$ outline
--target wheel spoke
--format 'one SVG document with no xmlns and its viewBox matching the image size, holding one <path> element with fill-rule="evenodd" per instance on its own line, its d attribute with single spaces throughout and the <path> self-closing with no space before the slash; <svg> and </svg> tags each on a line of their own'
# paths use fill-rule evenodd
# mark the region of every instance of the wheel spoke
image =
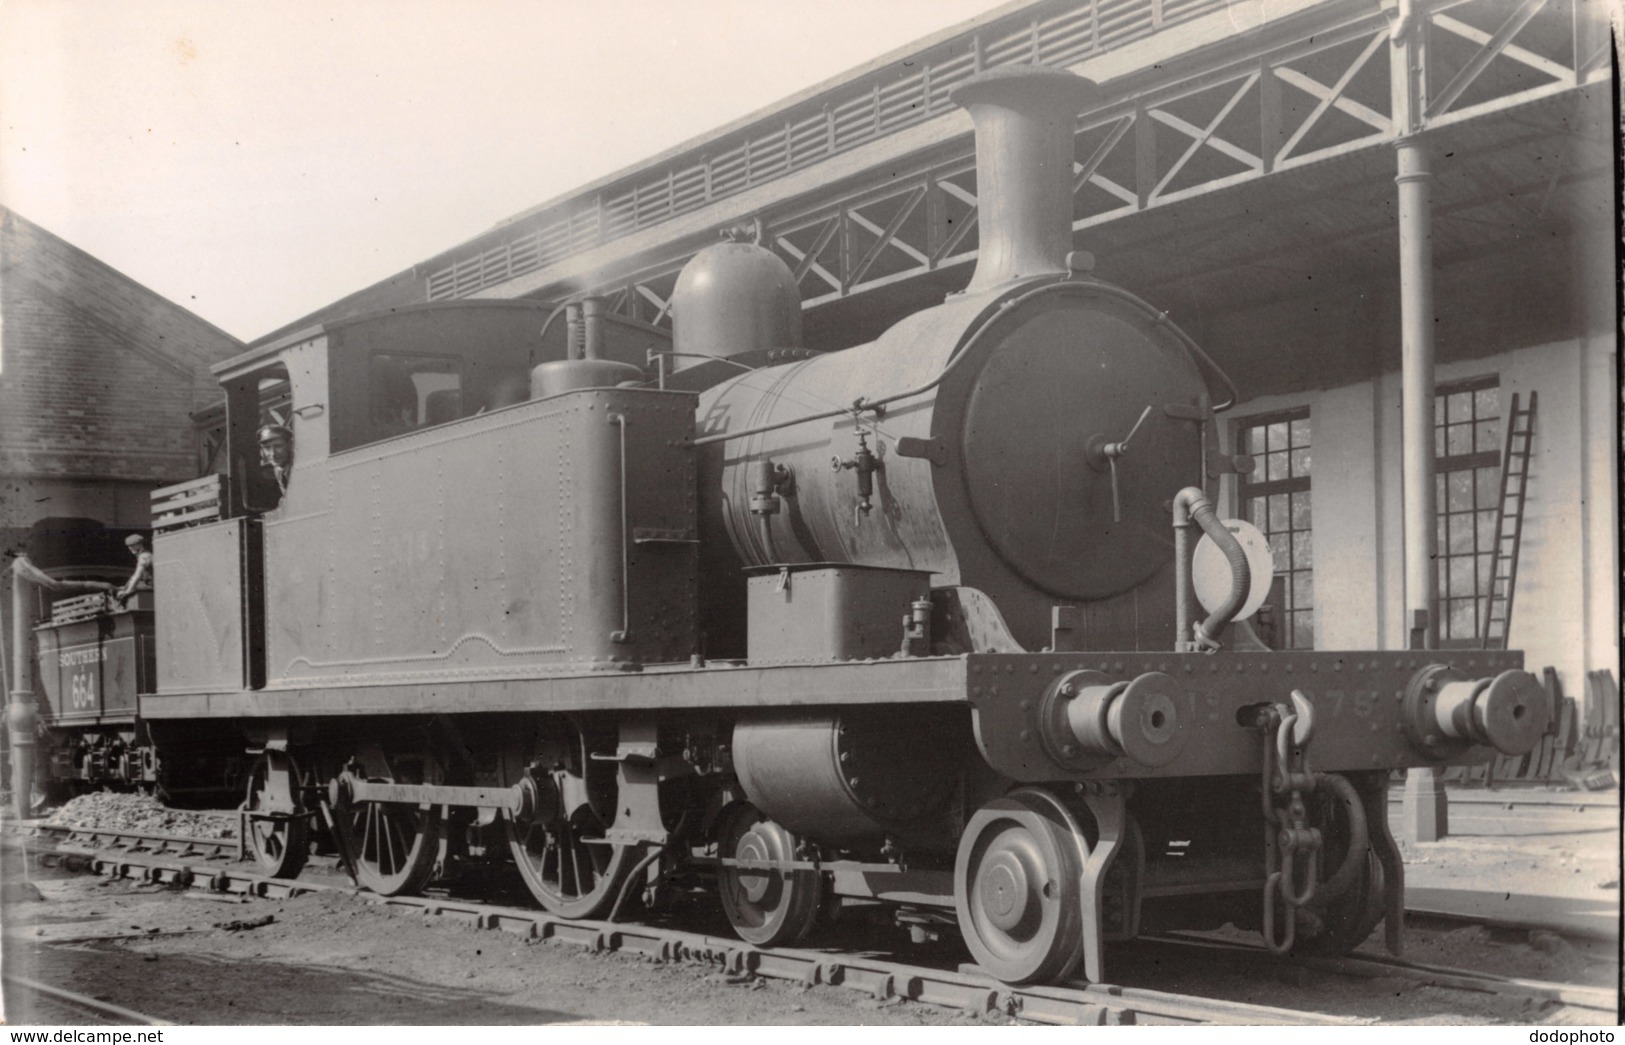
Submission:
<svg viewBox="0 0 1625 1045">
<path fill-rule="evenodd" d="M 358 852 L 359 858 L 364 861 L 368 859 L 372 853 L 373 839 L 372 808 L 368 806 L 361 811 L 360 816 L 363 827 L 363 836 Z"/>
<path fill-rule="evenodd" d="M 340 829 L 346 836 L 346 847 L 354 856 L 356 876 L 362 885 L 382 895 L 403 895 L 417 892 L 432 874 L 438 845 L 440 819 L 438 810 L 403 809 L 369 800 L 350 809 L 338 820 Z"/>
<path fill-rule="evenodd" d="M 296 804 L 293 817 L 278 820 L 252 819 L 249 824 L 247 841 L 262 872 L 273 877 L 296 878 L 308 857 L 308 824 L 299 816 Z M 251 812 L 264 812 L 268 805 L 266 796 L 270 788 L 273 773 L 287 774 L 291 778 L 282 785 L 289 788 L 297 783 L 297 769 L 285 755 L 274 769 L 269 758 L 263 757 L 257 762 L 251 775 L 246 808 Z M 285 814 L 287 809 L 277 809 L 278 814 Z"/>
<path fill-rule="evenodd" d="M 576 844 L 575 839 L 567 837 L 566 843 L 570 856 L 572 872 L 571 881 L 568 885 L 563 885 L 562 890 L 567 897 L 582 895 L 588 891 L 582 871 L 580 859 L 580 847 Z"/>
<path fill-rule="evenodd" d="M 510 849 L 523 880 L 543 908 L 566 918 L 591 918 L 605 914 L 617 899 L 623 880 L 640 853 L 639 846 L 583 842 L 584 837 L 601 836 L 607 828 L 584 806 L 576 811 L 576 820 L 561 819 L 550 823 L 516 823 L 509 819 Z"/>
<path fill-rule="evenodd" d="M 389 811 L 380 810 L 380 820 L 384 842 L 380 854 L 380 867 L 385 875 L 394 875 L 401 865 L 402 850 L 400 841 L 397 835 L 397 825 Z"/>
</svg>

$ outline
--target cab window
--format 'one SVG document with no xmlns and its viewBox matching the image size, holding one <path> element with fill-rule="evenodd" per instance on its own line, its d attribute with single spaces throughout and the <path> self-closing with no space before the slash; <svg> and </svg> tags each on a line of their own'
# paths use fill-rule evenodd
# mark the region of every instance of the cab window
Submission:
<svg viewBox="0 0 1625 1045">
<path fill-rule="evenodd" d="M 461 361 L 458 357 L 415 354 L 375 353 L 368 360 L 368 408 L 372 441 L 455 420 L 463 415 Z"/>
</svg>

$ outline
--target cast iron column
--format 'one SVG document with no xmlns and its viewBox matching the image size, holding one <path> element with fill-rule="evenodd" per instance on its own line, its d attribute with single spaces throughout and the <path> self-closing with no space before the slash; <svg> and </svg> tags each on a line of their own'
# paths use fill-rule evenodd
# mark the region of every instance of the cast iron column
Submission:
<svg viewBox="0 0 1625 1045">
<path fill-rule="evenodd" d="M 30 644 L 30 627 L 34 585 L 14 566 L 12 572 L 12 667 L 13 681 L 7 709 L 7 717 L 12 775 L 13 816 L 18 820 L 27 819 L 32 813 L 32 797 L 35 768 L 37 712 L 32 686 L 32 662 Z"/>
<path fill-rule="evenodd" d="M 1437 540 L 1434 453 L 1434 297 L 1431 230 L 1431 170 L 1425 145 L 1413 136 L 1397 143 L 1402 361 L 1402 420 L 1405 622 L 1410 626 L 1423 621 L 1422 648 L 1437 647 L 1437 622 L 1435 618 Z"/>
<path fill-rule="evenodd" d="M 1437 647 L 1437 555 L 1435 469 L 1434 294 L 1431 228 L 1431 166 L 1425 142 L 1412 134 L 1397 142 L 1402 363 L 1402 426 L 1404 549 L 1404 621 L 1412 636 L 1411 645 L 1429 649 Z M 1403 807 L 1405 836 L 1412 842 L 1436 841 L 1448 833 L 1448 804 L 1442 781 L 1435 769 L 1415 769 L 1408 773 Z"/>
<path fill-rule="evenodd" d="M 1404 570 L 1403 621 L 1409 647 L 1423 649 L 1437 646 L 1436 520 L 1434 450 L 1434 299 L 1431 230 L 1431 165 L 1425 137 L 1428 48 L 1427 13 L 1421 0 L 1397 0 L 1391 34 L 1391 105 L 1396 130 L 1402 354 L 1402 422 Z M 1436 768 L 1411 769 L 1404 794 L 1402 834 L 1412 842 L 1436 841 L 1447 832 L 1447 797 Z"/>
</svg>

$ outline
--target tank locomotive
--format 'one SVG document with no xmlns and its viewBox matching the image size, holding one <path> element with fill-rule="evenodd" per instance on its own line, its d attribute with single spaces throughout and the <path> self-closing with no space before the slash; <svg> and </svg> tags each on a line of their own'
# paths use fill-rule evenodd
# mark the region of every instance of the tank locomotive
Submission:
<svg viewBox="0 0 1625 1045">
<path fill-rule="evenodd" d="M 760 946 L 788 945 L 843 909 L 883 909 L 924 936 L 958 930 L 978 966 L 1009 984 L 1104 977 L 1104 943 L 1170 927 L 1256 926 L 1275 950 L 1347 951 L 1383 922 L 1397 947 L 1404 868 L 1385 822 L 1393 770 L 1530 748 L 1546 724 L 1546 696 L 1512 651 L 1268 651 L 1232 619 L 1252 587 L 1252 565 L 1213 505 L 1221 458 L 1215 416 L 1237 399 L 1226 377 L 1163 313 L 1094 276 L 1072 246 L 1073 129 L 1094 88 L 1068 73 L 1033 69 L 987 74 L 955 92 L 976 126 L 980 259 L 967 287 L 857 347 L 817 353 L 802 346 L 796 279 L 773 253 L 745 241 L 712 245 L 686 267 L 675 290 L 671 339 L 586 301 L 569 306 L 562 338 L 529 302 L 460 302 L 331 323 L 258 347 L 216 369 L 227 396 L 229 469 L 214 513 L 178 512 L 162 492 L 155 541 L 158 677 L 140 712 L 158 747 L 208 736 L 248 751 L 244 805 L 254 857 L 269 875 L 297 876 L 313 844 L 331 845 L 377 893 L 408 893 L 468 860 L 511 861 L 542 907 L 566 917 L 598 918 L 712 889 L 739 935 Z M 255 459 L 262 398 L 267 388 L 290 388 L 294 458 L 289 480 L 273 484 Z M 1230 593 L 1205 615 L 1191 598 L 1191 542 L 1200 530 L 1223 553 Z"/>
</svg>

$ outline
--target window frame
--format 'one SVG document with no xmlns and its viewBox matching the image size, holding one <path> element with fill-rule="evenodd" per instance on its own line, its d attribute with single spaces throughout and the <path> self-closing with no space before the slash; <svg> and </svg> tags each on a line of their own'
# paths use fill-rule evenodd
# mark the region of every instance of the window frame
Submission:
<svg viewBox="0 0 1625 1045">
<path fill-rule="evenodd" d="M 1310 510 L 1307 525 L 1297 528 L 1291 512 L 1292 498 L 1312 496 L 1312 456 L 1309 471 L 1292 475 L 1294 452 L 1300 450 L 1312 453 L 1314 443 L 1311 405 L 1301 405 L 1234 419 L 1232 433 L 1237 451 L 1254 457 L 1254 473 L 1267 476 L 1257 480 L 1250 475 L 1239 475 L 1236 487 L 1237 516 L 1253 521 L 1253 500 L 1263 500 L 1266 524 L 1257 526 L 1267 539 L 1285 534 L 1287 565 L 1275 564 L 1276 575 L 1283 579 L 1283 605 L 1278 607 L 1283 649 L 1314 649 L 1314 615 L 1313 514 Z M 1275 451 L 1267 433 L 1270 425 L 1285 423 L 1287 440 L 1285 448 L 1288 475 L 1282 478 L 1268 479 L 1268 456 Z M 1288 496 L 1287 528 L 1277 531 L 1268 526 L 1269 497 Z M 1307 440 L 1300 447 L 1295 440 L 1293 422 L 1307 422 Z M 1262 430 L 1265 453 L 1252 453 L 1251 431 Z M 1299 567 L 1296 534 L 1303 534 L 1308 565 Z M 1298 605 L 1299 580 L 1306 580 L 1310 594 L 1306 605 Z M 1307 618 L 1306 634 L 1300 634 L 1300 625 Z"/>
<path fill-rule="evenodd" d="M 450 350 L 426 351 L 413 348 L 401 350 L 389 345 L 376 345 L 359 352 L 329 351 L 335 392 L 329 436 L 331 453 L 344 453 L 416 433 L 466 416 L 469 362 L 465 354 Z M 381 369 L 374 362 L 381 358 L 390 359 L 391 365 L 410 360 L 430 360 L 447 365 L 442 373 L 455 376 L 457 390 L 461 398 L 457 416 L 431 425 L 424 418 L 425 403 L 421 400 L 410 370 L 402 370 L 400 375 L 412 385 L 414 422 L 410 425 L 382 423 L 376 409 Z"/>
<path fill-rule="evenodd" d="M 1435 384 L 1434 454 L 1436 591 L 1433 609 L 1439 648 L 1476 648 L 1481 644 L 1484 621 L 1493 589 L 1494 559 L 1496 551 L 1495 528 L 1499 522 L 1505 414 L 1499 373 Z M 1473 620 L 1470 634 L 1453 634 L 1450 627 L 1452 604 L 1472 600 Z M 1468 475 L 1471 507 L 1452 511 L 1450 505 L 1451 475 Z M 1472 559 L 1472 594 L 1457 594 L 1451 579 L 1453 565 L 1463 559 Z M 1455 519 L 1469 517 L 1467 529 L 1472 535 L 1472 549 L 1465 552 L 1452 552 L 1449 539 Z M 1448 411 L 1448 398 L 1470 392 L 1471 413 L 1465 421 L 1455 421 Z M 1478 393 L 1491 388 L 1497 390 L 1494 418 L 1480 416 Z M 1471 449 L 1449 454 L 1451 430 L 1465 428 L 1469 432 Z M 1493 469 L 1488 481 L 1492 499 L 1485 505 L 1480 489 L 1483 469 Z M 1480 449 L 1479 426 L 1488 425 L 1490 449 Z M 1478 517 L 1489 512 L 1488 520 Z"/>
</svg>

